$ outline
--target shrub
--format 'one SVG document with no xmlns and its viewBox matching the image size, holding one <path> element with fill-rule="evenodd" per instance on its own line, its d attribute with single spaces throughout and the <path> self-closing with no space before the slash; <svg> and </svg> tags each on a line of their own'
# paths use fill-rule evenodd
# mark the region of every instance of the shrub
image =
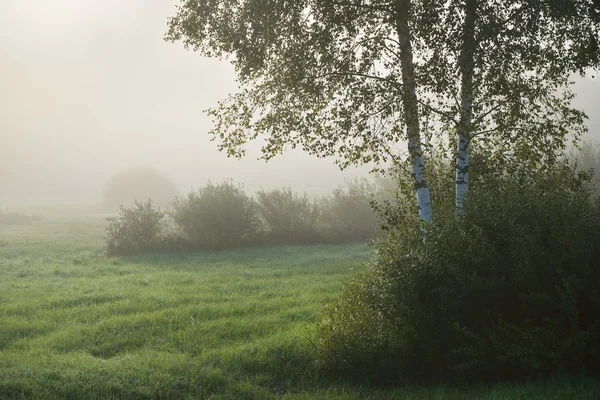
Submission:
<svg viewBox="0 0 600 400">
<path fill-rule="evenodd" d="M 316 202 L 311 202 L 306 194 L 302 195 L 295 193 L 289 188 L 285 188 L 266 191 L 262 190 L 256 193 L 258 215 L 265 230 L 265 240 L 270 244 L 306 244 L 317 243 L 321 241 L 319 233 L 317 229 L 317 220 L 319 211 Z"/>
<path fill-rule="evenodd" d="M 106 228 L 107 244 L 107 254 L 112 256 L 115 255 L 125 256 L 135 254 L 152 252 L 162 249 L 161 222 L 165 214 L 159 209 L 154 207 L 150 199 L 146 203 L 135 201 L 133 207 L 125 207 L 121 206 L 119 214 L 115 217 L 107 218 L 108 224 Z"/>
<path fill-rule="evenodd" d="M 319 228 L 326 240 L 334 242 L 362 241 L 372 238 L 378 228 L 379 223 L 376 215 L 371 207 L 371 201 L 373 198 L 373 190 L 366 180 L 357 180 L 349 182 L 343 187 L 335 189 L 332 194 L 321 199 L 320 204 L 321 211 L 319 221 Z"/>
<path fill-rule="evenodd" d="M 30 216 L 15 212 L 10 212 L 0 209 L 0 225 L 10 225 L 25 224 L 34 221 L 38 221 L 42 219 L 41 216 L 33 215 Z"/>
<path fill-rule="evenodd" d="M 177 199 L 173 202 L 170 213 L 174 221 L 194 247 L 200 249 L 217 250 L 242 246 L 250 244 L 256 239 L 258 225 L 255 202 L 246 194 L 241 186 L 234 185 L 232 181 L 225 181 L 219 184 L 210 183 L 203 188 Z"/>
<path fill-rule="evenodd" d="M 535 173 L 522 168 L 510 176 L 502 175 L 479 180 L 469 195 L 467 217 L 458 221 L 449 214 L 438 213 L 425 241 L 420 240 L 417 228 L 398 228 L 377 244 L 377 254 L 369 273 L 350 282 L 341 296 L 328 310 L 322 322 L 318 325 L 314 340 L 321 360 L 329 370 L 387 382 L 453 380 L 476 380 L 535 377 L 561 372 L 600 371 L 600 202 L 592 199 L 583 177 L 568 166 L 559 165 L 548 171 Z"/>
<path fill-rule="evenodd" d="M 578 151 L 571 151 L 569 158 L 576 163 L 579 168 L 584 171 L 590 171 L 593 175 L 590 183 L 592 190 L 596 196 L 600 196 L 600 143 L 596 142 L 584 142 Z"/>
<path fill-rule="evenodd" d="M 167 206 L 178 194 L 177 186 L 168 178 L 153 169 L 146 168 L 128 170 L 117 174 L 113 176 L 106 182 L 104 190 L 102 208 L 108 211 L 118 210 L 120 206 L 129 207 L 133 205 L 135 200 L 142 201 L 146 199 L 151 198 L 156 205 L 163 207 Z"/>
</svg>

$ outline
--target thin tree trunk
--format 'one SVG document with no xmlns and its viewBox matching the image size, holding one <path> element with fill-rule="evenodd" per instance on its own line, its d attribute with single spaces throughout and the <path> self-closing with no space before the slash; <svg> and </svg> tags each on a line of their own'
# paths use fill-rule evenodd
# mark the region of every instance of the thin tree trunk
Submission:
<svg viewBox="0 0 600 400">
<path fill-rule="evenodd" d="M 465 215 L 465 200 L 468 193 L 469 185 L 469 167 L 470 139 L 472 128 L 473 109 L 472 108 L 473 100 L 474 56 L 476 44 L 475 39 L 475 26 L 477 7 L 477 0 L 466 0 L 465 21 L 463 36 L 463 45 L 460 57 L 461 89 L 461 102 L 460 119 L 457 131 L 456 187 L 455 193 L 456 199 L 456 216 L 460 218 Z"/>
<path fill-rule="evenodd" d="M 431 198 L 426 178 L 425 164 L 422 154 L 420 131 L 419 111 L 417 102 L 416 83 L 412 49 L 410 28 L 408 22 L 411 4 L 411 0 L 398 0 L 396 14 L 396 25 L 400 48 L 400 57 L 403 87 L 403 108 L 407 125 L 408 147 L 411 163 L 412 174 L 414 178 L 419 214 L 421 221 L 425 223 L 431 223 L 433 219 Z"/>
</svg>

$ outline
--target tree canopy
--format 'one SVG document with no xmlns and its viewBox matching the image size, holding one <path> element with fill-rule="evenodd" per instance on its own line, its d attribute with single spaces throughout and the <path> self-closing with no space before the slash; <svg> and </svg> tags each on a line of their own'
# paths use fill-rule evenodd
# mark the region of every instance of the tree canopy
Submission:
<svg viewBox="0 0 600 400">
<path fill-rule="evenodd" d="M 460 178 L 468 182 L 468 149 L 476 142 L 488 155 L 496 157 L 524 157 L 533 164 L 550 161 L 563 149 L 569 134 L 577 138 L 584 130 L 584 113 L 571 107 L 572 93 L 568 84 L 572 75 L 600 66 L 600 2 L 595 0 L 202 0 L 182 0 L 174 17 L 170 19 L 167 40 L 183 41 L 185 46 L 203 55 L 225 58 L 234 63 L 240 89 L 209 112 L 215 119 L 214 137 L 229 155 L 242 157 L 247 141 L 264 138 L 263 155 L 268 160 L 288 147 L 301 148 L 317 156 L 336 156 L 342 168 L 352 163 L 383 162 L 404 163 L 407 158 L 400 143 L 411 138 L 411 110 L 405 103 L 414 103 L 418 138 L 429 135 L 449 144 L 457 143 L 457 192 Z M 419 141 L 411 158 L 421 152 Z M 407 76 L 407 59 L 413 65 Z M 427 186 L 425 179 L 416 185 Z"/>
</svg>

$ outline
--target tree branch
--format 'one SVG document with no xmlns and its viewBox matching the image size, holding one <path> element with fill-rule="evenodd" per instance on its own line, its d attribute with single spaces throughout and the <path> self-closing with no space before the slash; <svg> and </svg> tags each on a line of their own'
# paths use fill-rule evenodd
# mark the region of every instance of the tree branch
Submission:
<svg viewBox="0 0 600 400">
<path fill-rule="evenodd" d="M 341 77 L 345 76 L 358 77 L 375 80 L 388 83 L 398 87 L 402 85 L 398 82 L 389 78 L 380 76 L 356 72 L 330 72 L 318 75 L 313 75 L 305 76 L 305 79 L 310 78 L 314 79 L 318 79 L 325 78 L 333 76 Z"/>
<path fill-rule="evenodd" d="M 361 4 L 350 1 L 345 2 L 341 1 L 329 1 L 330 4 L 338 6 L 349 7 L 354 7 L 374 11 L 379 11 L 388 13 L 392 14 L 393 12 L 392 7 L 392 3 L 384 4 L 380 6 L 369 4 Z M 384 6 L 388 6 L 387 8 Z"/>
<path fill-rule="evenodd" d="M 458 122 L 452 114 L 438 109 L 433 107 L 427 103 L 421 100 L 418 100 L 419 105 L 420 104 L 429 110 L 443 117 L 449 121 L 454 123 L 457 124 Z"/>
<path fill-rule="evenodd" d="M 501 102 L 484 113 L 480 115 L 475 118 L 474 123 L 476 125 L 482 122 L 483 120 L 484 119 L 495 111 L 504 106 L 505 102 Z"/>
<path fill-rule="evenodd" d="M 521 131 L 527 131 L 531 129 L 533 127 L 523 127 L 515 126 L 513 127 L 507 127 L 503 128 L 497 127 L 487 130 L 478 132 L 471 134 L 469 138 L 468 139 L 469 143 L 473 138 L 480 136 L 499 131 L 500 129 L 508 131 L 514 130 Z"/>
</svg>

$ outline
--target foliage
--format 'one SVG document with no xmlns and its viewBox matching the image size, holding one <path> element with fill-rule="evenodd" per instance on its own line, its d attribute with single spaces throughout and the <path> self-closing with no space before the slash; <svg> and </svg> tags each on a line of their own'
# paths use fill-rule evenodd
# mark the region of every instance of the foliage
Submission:
<svg viewBox="0 0 600 400">
<path fill-rule="evenodd" d="M 389 159 L 390 145 L 400 142 L 405 117 L 398 105 L 402 97 L 401 49 L 397 39 L 398 3 L 408 3 L 415 51 L 414 65 L 420 94 L 433 93 L 419 98 L 423 123 L 437 119 L 446 124 L 455 122 L 460 112 L 460 83 L 456 79 L 460 66 L 465 10 L 464 2 L 436 0 L 391 3 L 387 1 L 327 2 L 308 0 L 291 3 L 281 0 L 269 2 L 231 0 L 225 8 L 216 0 L 201 2 L 183 0 L 170 24 L 167 39 L 181 42 L 204 55 L 220 57 L 230 55 L 243 89 L 213 112 L 217 122 L 214 133 L 222 142 L 222 147 L 232 154 L 240 154 L 242 144 L 262 134 L 267 142 L 263 149 L 266 159 L 281 152 L 286 144 L 298 145 L 313 153 L 343 156 L 340 163 Z M 529 143 L 531 150 L 550 151 L 555 144 L 550 130 L 562 137 L 569 115 L 578 120 L 581 115 L 568 107 L 557 94 L 556 87 L 565 87 L 569 74 L 598 64 L 598 9 L 583 0 L 570 0 L 568 6 L 562 3 L 511 0 L 502 2 L 480 1 L 477 9 L 474 102 L 478 111 L 473 116 L 473 133 L 493 128 L 504 138 L 503 145 L 520 147 L 523 142 Z"/>
<path fill-rule="evenodd" d="M 106 227 L 106 240 L 107 246 L 106 251 L 108 255 L 128 255 L 152 252 L 159 250 L 163 239 L 161 233 L 164 213 L 154 206 L 151 200 L 142 203 L 135 200 L 133 207 L 125 207 L 121 206 L 119 214 L 115 217 L 107 218 L 108 223 Z"/>
<path fill-rule="evenodd" d="M 153 169 L 147 168 L 140 168 L 127 170 L 114 175 L 106 182 L 104 190 L 102 207 L 106 210 L 118 210 L 120 206 L 128 207 L 133 205 L 135 200 L 144 201 L 149 198 L 153 200 L 154 204 L 163 207 L 167 206 L 178 194 L 178 190 L 175 184 L 168 178 Z"/>
<path fill-rule="evenodd" d="M 376 215 L 371 207 L 371 203 L 375 195 L 375 188 L 365 180 L 348 181 L 345 186 L 334 189 L 331 194 L 322 198 L 319 205 L 321 209 L 319 221 L 320 229 L 328 241 L 334 242 L 363 241 L 372 238 L 380 225 Z"/>
<path fill-rule="evenodd" d="M 268 159 L 284 151 L 285 147 L 300 148 L 319 156 L 335 156 L 342 168 L 352 163 L 385 162 L 401 165 L 405 158 L 398 144 L 407 138 L 420 211 L 431 203 L 426 192 L 425 166 L 420 161 L 420 131 L 433 130 L 438 140 L 450 140 L 456 149 L 456 210 L 468 188 L 469 147 L 476 143 L 489 151 L 489 155 L 526 160 L 535 166 L 556 161 L 571 136 L 578 137 L 584 130 L 585 114 L 572 107 L 571 76 L 600 66 L 600 5 L 589 0 L 501 0 L 417 0 L 297 1 L 229 0 L 225 6 L 219 0 L 199 1 L 182 0 L 175 16 L 170 20 L 167 40 L 178 41 L 205 56 L 228 58 L 236 68 L 240 89 L 208 113 L 215 119 L 213 137 L 230 156 L 243 156 L 245 143 L 260 137 L 264 140 L 263 157 Z"/>
<path fill-rule="evenodd" d="M 172 203 L 170 214 L 176 224 L 195 248 L 215 250 L 245 246 L 251 244 L 258 232 L 258 222 L 256 212 L 256 204 L 252 198 L 247 195 L 242 187 L 229 180 L 218 184 L 208 183 L 205 187 L 178 198 Z"/>
<path fill-rule="evenodd" d="M 107 245 L 109 254 L 120 255 L 158 251 L 171 252 L 182 252 L 204 250 L 218 250 L 251 246 L 346 243 L 371 239 L 378 229 L 378 220 L 370 205 L 371 199 L 382 195 L 383 190 L 363 181 L 355 181 L 334 190 L 331 195 L 312 200 L 305 194 L 298 194 L 289 188 L 259 191 L 256 195 L 256 200 L 245 193 L 243 187 L 229 180 L 218 184 L 209 184 L 197 191 L 193 191 L 173 201 L 166 215 L 148 203 L 142 204 L 136 202 L 135 207 L 127 208 L 122 207 L 119 217 L 109 219 Z M 152 227 L 146 231 L 145 225 Z"/>
<path fill-rule="evenodd" d="M 583 171 L 590 171 L 593 176 L 591 182 L 590 181 L 592 190 L 596 196 L 600 196 L 600 143 L 596 142 L 583 142 L 577 150 L 570 150 L 569 159 L 576 163 L 578 168 L 579 168 Z"/>
<path fill-rule="evenodd" d="M 585 183 L 587 177 L 578 173 L 570 166 L 562 166 L 532 173 L 528 167 L 518 167 L 513 173 L 486 177 L 469 196 L 465 218 L 456 220 L 451 213 L 439 215 L 429 230 L 426 242 L 419 240 L 413 225 L 396 227 L 378 245 L 371 272 L 350 282 L 341 296 L 329 309 L 319 326 L 315 338 L 319 356 L 326 367 L 344 374 L 388 382 L 454 380 L 458 379 L 475 380 L 536 377 L 562 372 L 600 371 L 600 202 L 591 199 Z"/>
<path fill-rule="evenodd" d="M 306 194 L 300 195 L 294 192 L 289 188 L 266 190 L 261 190 L 257 192 L 256 197 L 258 215 L 262 222 L 265 233 L 265 239 L 268 243 L 275 244 L 308 244 L 321 242 L 321 238 L 317 228 L 317 220 L 319 217 L 319 211 L 318 204 L 310 200 Z"/>
<path fill-rule="evenodd" d="M 414 194 L 414 181 L 407 171 L 407 163 L 398 164 L 383 175 L 376 177 L 374 189 L 375 197 L 371 204 L 375 213 L 379 216 L 380 226 L 385 231 L 397 228 L 406 229 L 406 225 L 418 225 L 420 221 L 417 217 L 416 206 L 413 200 Z M 425 152 L 423 156 L 428 166 L 428 183 L 431 193 L 431 199 L 434 205 L 434 213 L 446 215 L 454 211 L 453 177 L 455 172 L 452 162 L 451 152 L 440 144 L 438 149 L 433 146 L 424 146 Z M 480 173 L 480 168 L 475 168 L 476 176 Z M 416 234 L 419 238 L 421 233 Z"/>
</svg>

